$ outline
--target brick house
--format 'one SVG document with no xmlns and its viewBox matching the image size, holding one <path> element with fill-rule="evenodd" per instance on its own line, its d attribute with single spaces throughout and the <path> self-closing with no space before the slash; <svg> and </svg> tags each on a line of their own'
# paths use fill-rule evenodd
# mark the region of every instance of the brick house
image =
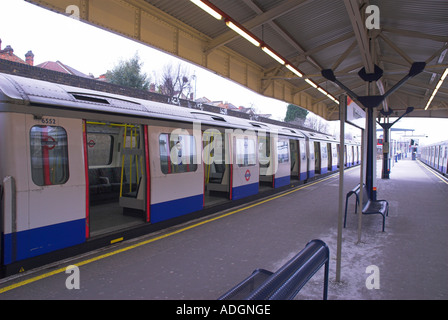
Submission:
<svg viewBox="0 0 448 320">
<path fill-rule="evenodd" d="M 25 56 L 25 60 L 22 59 L 14 54 L 14 52 L 13 48 L 9 45 L 7 45 L 3 50 L 2 47 L 2 41 L 0 38 L 0 59 L 2 59 L 29 65 L 32 66 L 34 65 L 34 55 L 32 51 L 31 50 L 27 52 Z"/>
<path fill-rule="evenodd" d="M 28 51 L 25 55 L 25 60 L 21 59 L 21 58 L 14 54 L 13 48 L 9 45 L 2 49 L 2 42 L 0 38 L 0 59 L 11 61 L 32 66 L 34 66 L 34 55 L 32 51 Z M 59 61 L 54 62 L 52 61 L 48 61 L 40 64 L 36 65 L 36 67 L 68 74 L 86 78 L 91 78 L 91 77 L 63 63 Z"/>
</svg>

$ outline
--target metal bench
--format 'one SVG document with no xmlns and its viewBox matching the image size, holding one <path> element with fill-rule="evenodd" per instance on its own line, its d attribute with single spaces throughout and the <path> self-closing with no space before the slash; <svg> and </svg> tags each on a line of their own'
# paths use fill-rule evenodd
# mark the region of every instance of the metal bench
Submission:
<svg viewBox="0 0 448 320">
<path fill-rule="evenodd" d="M 382 229 L 383 233 L 385 229 L 385 219 L 388 215 L 389 209 L 389 203 L 385 200 L 371 200 L 369 196 L 368 191 L 364 184 L 362 190 L 363 194 L 362 214 L 370 215 L 371 214 L 381 214 L 383 219 Z M 356 196 L 355 215 L 358 209 L 359 199 L 360 186 L 359 184 L 349 192 L 346 197 L 346 203 L 344 219 L 344 229 L 346 226 L 346 221 L 348 200 L 350 196 L 354 194 Z"/>
<path fill-rule="evenodd" d="M 329 248 L 322 240 L 312 240 L 305 246 L 306 247 L 274 273 L 263 269 L 256 269 L 250 276 L 221 296 L 218 300 L 290 300 L 294 298 L 302 288 L 323 265 L 325 266 L 323 299 L 327 301 L 328 289 L 329 255 Z"/>
<path fill-rule="evenodd" d="M 355 195 L 356 199 L 355 208 L 355 213 L 356 215 L 359 203 L 359 196 L 360 184 L 356 185 L 351 191 L 347 193 L 346 198 L 345 208 L 344 223 L 344 229 L 346 226 L 346 220 L 348 204 L 348 199 L 349 201 L 350 196 Z"/>
</svg>

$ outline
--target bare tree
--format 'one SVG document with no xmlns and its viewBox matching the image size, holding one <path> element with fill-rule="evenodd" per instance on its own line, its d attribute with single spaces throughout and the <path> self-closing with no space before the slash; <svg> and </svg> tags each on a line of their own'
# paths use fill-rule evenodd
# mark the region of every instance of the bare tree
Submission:
<svg viewBox="0 0 448 320">
<path fill-rule="evenodd" d="M 191 77 L 186 67 L 179 63 L 176 65 L 168 64 L 164 66 L 163 71 L 161 78 L 159 87 L 160 93 L 168 96 L 172 98 L 184 98 L 188 96 L 192 89 L 191 82 Z"/>
<path fill-rule="evenodd" d="M 309 128 L 313 129 L 319 132 L 328 133 L 329 133 L 329 125 L 326 123 L 327 122 L 319 117 L 309 114 L 307 117 L 304 125 Z"/>
</svg>

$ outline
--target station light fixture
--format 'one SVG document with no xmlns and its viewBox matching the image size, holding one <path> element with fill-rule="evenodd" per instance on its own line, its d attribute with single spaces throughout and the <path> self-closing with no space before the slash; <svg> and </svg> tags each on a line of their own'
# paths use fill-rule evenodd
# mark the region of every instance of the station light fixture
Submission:
<svg viewBox="0 0 448 320">
<path fill-rule="evenodd" d="M 220 10 L 207 0 L 189 0 L 219 21 L 223 19 L 228 27 L 257 47 L 261 47 L 263 51 L 282 65 L 285 65 L 287 69 L 294 73 L 297 77 L 303 78 L 305 75 L 296 68 L 287 62 L 287 60 L 282 57 L 273 50 L 266 45 L 249 31 L 247 30 L 241 25 L 236 22 L 223 12 Z M 326 91 L 311 80 L 305 77 L 305 81 L 311 86 L 316 89 L 329 98 L 337 104 L 339 104 L 339 101 Z M 433 94 L 428 103 L 427 109 L 433 97 L 442 83 L 440 83 Z M 448 72 L 448 68 L 442 77 L 441 82 L 445 78 Z"/>
<path fill-rule="evenodd" d="M 338 100 L 330 94 L 329 93 L 328 97 L 335 102 L 335 103 L 339 105 L 340 104 L 339 100 Z"/>
<path fill-rule="evenodd" d="M 442 85 L 444 81 L 448 74 L 448 68 L 446 68 L 445 71 L 442 76 L 439 80 L 436 86 L 436 87 L 433 92 L 425 108 L 426 111 L 429 107 L 434 97 L 437 93 L 439 89 Z"/>
<path fill-rule="evenodd" d="M 319 87 L 316 89 L 326 96 L 328 96 L 328 94 L 323 88 Z"/>
<path fill-rule="evenodd" d="M 211 15 L 218 20 L 220 20 L 222 19 L 222 15 L 209 5 L 200 0 L 189 0 L 205 11 Z"/>
<path fill-rule="evenodd" d="M 262 44 L 253 36 L 242 28 L 243 27 L 238 26 L 233 22 L 229 20 L 226 20 L 226 25 L 230 28 L 236 32 L 244 38 L 250 42 L 254 45 L 258 47 Z"/>
<path fill-rule="evenodd" d="M 305 82 L 306 82 L 311 86 L 316 89 L 319 87 L 311 80 L 307 78 L 306 80 L 305 78 Z"/>
<path fill-rule="evenodd" d="M 299 77 L 303 77 L 303 74 L 295 68 L 289 64 L 286 64 L 286 68 L 288 69 Z"/>
<path fill-rule="evenodd" d="M 263 45 L 262 50 L 278 62 L 283 65 L 285 64 L 285 61 L 270 49 L 268 47 L 264 46 Z"/>
</svg>

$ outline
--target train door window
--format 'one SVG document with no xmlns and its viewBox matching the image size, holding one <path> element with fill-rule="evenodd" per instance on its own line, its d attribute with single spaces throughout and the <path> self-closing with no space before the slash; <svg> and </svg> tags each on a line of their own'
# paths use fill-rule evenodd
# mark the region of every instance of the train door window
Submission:
<svg viewBox="0 0 448 320">
<path fill-rule="evenodd" d="M 320 173 L 321 167 L 321 162 L 320 154 L 321 150 L 320 146 L 320 142 L 314 142 L 314 155 L 315 167 L 315 171 L 316 173 Z"/>
<path fill-rule="evenodd" d="M 89 166 L 93 166 L 110 165 L 112 161 L 114 142 L 114 136 L 110 134 L 106 134 L 88 133 L 87 136 L 88 152 Z"/>
<path fill-rule="evenodd" d="M 67 133 L 64 128 L 56 126 L 42 126 L 33 126 L 30 131 L 31 163 L 31 167 L 32 179 L 35 184 L 39 186 L 58 185 L 66 183 L 69 177 L 68 150 L 67 137 Z"/>
<path fill-rule="evenodd" d="M 332 147 L 331 143 L 327 143 L 326 146 L 326 150 L 328 157 L 328 161 L 327 166 L 328 170 L 332 170 L 333 156 L 332 151 Z"/>
<path fill-rule="evenodd" d="M 354 163 L 355 161 L 355 151 L 354 146 L 351 146 L 351 163 Z"/>
<path fill-rule="evenodd" d="M 271 144 L 269 135 L 262 135 L 258 136 L 258 143 L 259 151 L 258 149 L 259 156 L 260 168 L 265 168 L 269 167 L 270 163 L 271 149 L 270 143 Z"/>
<path fill-rule="evenodd" d="M 292 140 L 291 138 L 290 143 L 290 154 L 291 162 L 290 166 L 291 170 L 291 175 L 292 177 L 296 177 L 298 174 L 300 169 L 299 160 L 298 140 Z"/>
<path fill-rule="evenodd" d="M 256 165 L 256 153 L 255 144 L 254 140 L 249 139 L 246 137 L 242 138 L 237 138 L 236 141 L 236 163 L 237 163 L 239 167 L 253 166 Z"/>
<path fill-rule="evenodd" d="M 300 157 L 302 162 L 305 162 L 307 158 L 306 157 L 306 149 L 305 142 L 304 140 L 300 140 L 299 144 L 300 154 L 301 156 Z"/>
<path fill-rule="evenodd" d="M 190 135 L 173 135 L 164 133 L 159 136 L 159 144 L 160 156 L 161 170 L 163 174 L 168 174 L 190 172 L 194 172 L 198 169 L 196 150 L 196 144 L 194 136 Z"/>
<path fill-rule="evenodd" d="M 279 141 L 281 140 L 278 141 L 278 146 L 277 150 L 278 154 L 278 163 L 285 163 L 289 162 L 289 155 L 288 144 L 289 146 L 288 140 Z"/>
</svg>

